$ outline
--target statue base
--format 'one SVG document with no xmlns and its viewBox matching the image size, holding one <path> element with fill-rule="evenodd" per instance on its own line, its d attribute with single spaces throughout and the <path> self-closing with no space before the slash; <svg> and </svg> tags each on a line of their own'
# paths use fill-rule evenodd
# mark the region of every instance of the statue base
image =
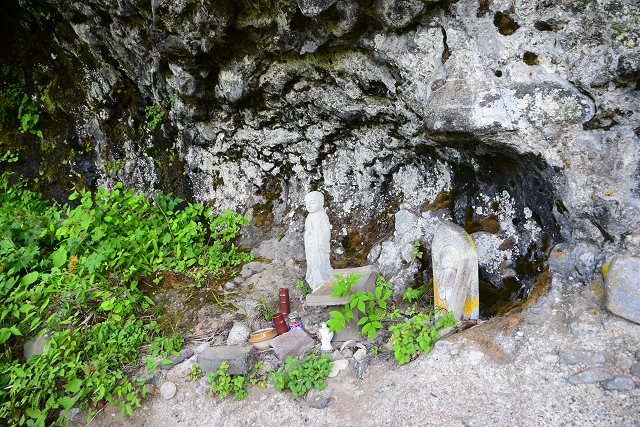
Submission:
<svg viewBox="0 0 640 427">
<path fill-rule="evenodd" d="M 350 301 L 350 295 L 343 297 L 331 297 L 332 290 L 331 286 L 337 283 L 338 279 L 334 277 L 325 284 L 310 294 L 306 295 L 306 302 L 308 306 L 328 306 L 330 311 L 339 310 L 343 308 L 345 304 Z M 360 267 L 334 270 L 334 274 L 338 274 L 345 277 L 353 273 L 363 275 L 356 284 L 352 286 L 351 292 L 365 291 L 363 292 L 375 292 L 375 287 L 377 275 L 373 266 Z M 354 312 L 354 318 L 349 322 L 345 326 L 341 331 L 334 333 L 333 342 L 345 342 L 349 340 L 361 341 L 361 336 L 360 329 L 357 323 L 360 319 L 362 314 L 357 308 Z"/>
</svg>

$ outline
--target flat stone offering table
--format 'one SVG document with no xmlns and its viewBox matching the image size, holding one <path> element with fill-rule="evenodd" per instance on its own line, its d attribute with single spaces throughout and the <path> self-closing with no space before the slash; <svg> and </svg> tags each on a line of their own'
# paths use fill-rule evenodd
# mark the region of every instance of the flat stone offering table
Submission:
<svg viewBox="0 0 640 427">
<path fill-rule="evenodd" d="M 344 297 L 331 296 L 332 290 L 331 286 L 337 283 L 338 279 L 333 277 L 322 286 L 310 294 L 306 295 L 306 302 L 308 306 L 328 306 L 330 311 L 341 310 L 350 300 L 350 294 Z M 353 273 L 363 275 L 356 284 L 352 286 L 351 291 L 354 292 L 362 291 L 367 292 L 375 292 L 375 287 L 377 276 L 376 271 L 373 266 L 365 266 L 353 268 L 334 270 L 334 273 L 346 277 Z M 332 342 L 345 342 L 349 340 L 354 340 L 359 341 L 361 337 L 360 329 L 357 323 L 363 314 L 357 308 L 354 312 L 354 317 L 345 326 L 341 331 L 335 333 Z"/>
</svg>

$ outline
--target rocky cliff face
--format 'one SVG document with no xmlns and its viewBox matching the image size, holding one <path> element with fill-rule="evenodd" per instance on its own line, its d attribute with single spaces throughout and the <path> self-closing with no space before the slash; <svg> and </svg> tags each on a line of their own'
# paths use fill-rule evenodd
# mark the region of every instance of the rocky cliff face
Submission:
<svg viewBox="0 0 640 427">
<path fill-rule="evenodd" d="M 486 306 L 506 298 L 524 297 L 543 269 L 552 244 L 564 242 L 551 264 L 582 283 L 597 278 L 604 258 L 616 253 L 640 254 L 639 155 L 640 135 L 640 14 L 634 0 L 548 0 L 434 2 L 427 0 L 97 0 L 20 0 L 14 16 L 30 15 L 31 27 L 50 28 L 53 44 L 73 65 L 84 98 L 66 111 L 78 140 L 91 142 L 92 152 L 87 161 L 96 185 L 111 185 L 118 180 L 145 190 L 179 189 L 197 200 L 249 213 L 255 218 L 246 241 L 254 245 L 283 231 L 284 238 L 271 240 L 277 257 L 304 260 L 301 243 L 304 194 L 314 188 L 325 192 L 332 226 L 335 266 L 375 263 L 400 292 L 412 283 L 428 280 L 430 242 L 438 219 L 450 218 L 470 231 L 478 248 L 482 280 L 491 284 L 482 291 Z M 411 255 L 414 241 L 420 241 L 423 259 Z M 158 116 L 159 126 L 151 131 L 148 121 Z"/>
</svg>

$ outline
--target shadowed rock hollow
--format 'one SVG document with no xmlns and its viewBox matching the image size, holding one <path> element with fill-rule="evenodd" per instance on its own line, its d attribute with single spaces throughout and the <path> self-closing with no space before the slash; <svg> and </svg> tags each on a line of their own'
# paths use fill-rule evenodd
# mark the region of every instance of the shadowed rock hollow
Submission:
<svg viewBox="0 0 640 427">
<path fill-rule="evenodd" d="M 12 0 L 3 18 L 3 61 L 19 65 L 42 82 L 51 81 L 52 108 L 45 109 L 45 135 L 68 162 L 45 165 L 54 172 L 44 184 L 52 195 L 61 194 L 71 180 L 108 187 L 119 181 L 145 191 L 174 191 L 222 209 L 232 208 L 254 216 L 243 243 L 253 246 L 281 231 L 279 257 L 302 261 L 303 196 L 313 188 L 325 193 L 332 231 L 333 263 L 339 267 L 374 263 L 400 294 L 408 285 L 429 281 L 429 245 L 439 219 L 447 217 L 469 230 L 478 248 L 485 309 L 501 300 L 525 298 L 542 272 L 551 247 L 562 241 L 565 258 L 553 261 L 563 273 L 580 281 L 602 280 L 600 266 L 617 255 L 637 256 L 640 243 L 638 184 L 640 41 L 637 6 L 633 0 L 575 1 L 474 1 L 440 2 L 409 0 L 280 0 L 206 1 L 200 0 L 102 1 Z M 34 174 L 39 159 L 51 157 L 33 135 L 14 136 L 11 143 L 33 151 L 14 168 Z M 165 112 L 158 127 L 150 131 L 144 108 L 155 105 Z M 410 250 L 417 239 L 425 253 L 422 259 L 413 258 Z"/>
</svg>

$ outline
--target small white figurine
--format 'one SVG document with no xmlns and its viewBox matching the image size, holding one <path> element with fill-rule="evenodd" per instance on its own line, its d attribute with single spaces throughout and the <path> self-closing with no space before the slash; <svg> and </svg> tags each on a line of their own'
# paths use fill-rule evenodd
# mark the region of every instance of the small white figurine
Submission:
<svg viewBox="0 0 640 427">
<path fill-rule="evenodd" d="M 333 348 L 331 344 L 331 341 L 334 335 L 334 332 L 329 332 L 329 327 L 323 322 L 318 332 L 318 337 L 321 341 L 321 351 L 333 351 Z"/>
<path fill-rule="evenodd" d="M 330 264 L 330 234 L 331 226 L 327 215 L 323 207 L 324 201 L 324 196 L 317 190 L 306 195 L 305 200 L 305 206 L 309 213 L 306 219 L 304 236 L 305 252 L 307 263 L 306 280 L 313 292 L 318 289 L 334 276 L 333 270 Z"/>
</svg>

